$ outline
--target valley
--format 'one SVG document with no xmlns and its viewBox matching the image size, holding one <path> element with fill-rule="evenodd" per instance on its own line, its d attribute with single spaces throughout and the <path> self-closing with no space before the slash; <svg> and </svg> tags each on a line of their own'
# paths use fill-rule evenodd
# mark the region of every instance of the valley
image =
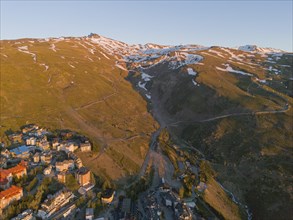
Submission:
<svg viewBox="0 0 293 220">
<path fill-rule="evenodd" d="M 145 197 L 153 198 L 169 217 L 176 214 L 165 209 L 159 198 L 166 195 L 162 192 L 152 194 L 152 191 L 159 192 L 162 181 L 178 194 L 182 203 L 196 202 L 197 208 L 193 208 L 192 218 L 233 219 L 290 219 L 292 215 L 289 211 L 292 206 L 292 188 L 290 184 L 292 176 L 292 121 L 293 87 L 292 78 L 293 58 L 292 53 L 249 45 L 237 48 L 227 48 L 218 46 L 210 47 L 195 45 L 166 46 L 153 44 L 131 45 L 95 34 L 83 37 L 54 38 L 42 39 L 25 39 L 1 41 L 1 142 L 8 146 L 5 130 L 18 128 L 22 124 L 36 123 L 52 129 L 70 129 L 88 136 L 93 143 L 94 152 L 77 154 L 85 165 L 95 174 L 113 182 L 132 199 L 138 199 L 138 206 L 145 219 L 149 218 L 150 213 L 142 207 L 148 205 L 141 201 Z M 139 185 L 147 187 L 142 192 Z"/>
</svg>

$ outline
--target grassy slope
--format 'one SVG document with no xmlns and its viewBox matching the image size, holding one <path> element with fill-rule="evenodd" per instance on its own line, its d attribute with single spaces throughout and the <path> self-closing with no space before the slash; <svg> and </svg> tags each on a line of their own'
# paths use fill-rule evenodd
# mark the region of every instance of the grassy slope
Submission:
<svg viewBox="0 0 293 220">
<path fill-rule="evenodd" d="M 226 219 L 232 220 L 241 219 L 240 209 L 228 196 L 225 192 L 216 182 L 213 178 L 209 178 L 207 182 L 207 188 L 204 193 L 203 197 L 205 201 Z"/>
<path fill-rule="evenodd" d="M 292 173 L 290 166 L 292 160 L 291 153 L 292 121 L 292 110 L 286 113 L 273 115 L 269 114 L 226 118 L 206 123 L 189 123 L 190 120 L 208 118 L 229 113 L 265 111 L 282 109 L 285 103 L 283 98 L 293 101 L 286 95 L 291 95 L 292 82 L 289 78 L 291 74 L 287 67 L 282 67 L 282 75 L 277 75 L 250 64 L 245 64 L 228 58 L 229 53 L 219 48 L 212 48 L 222 54 L 224 58 L 199 52 L 205 58 L 202 65 L 190 65 L 198 74 L 195 80 L 201 84 L 198 88 L 191 83 L 192 76 L 187 75 L 186 67 L 176 71 L 170 71 L 166 65 L 159 65 L 148 72 L 156 71 L 156 79 L 148 84 L 152 97 L 152 105 L 166 122 L 188 121 L 171 128 L 173 134 L 190 142 L 205 153 L 218 173 L 219 180 L 251 208 L 256 219 L 273 219 L 277 217 L 290 219 L 289 209 L 292 204 L 292 191 L 290 187 L 290 180 Z M 96 172 L 102 171 L 113 178 L 120 178 L 123 174 L 135 172 L 145 155 L 150 134 L 157 125 L 146 111 L 146 104 L 124 79 L 127 73 L 116 68 L 113 59 L 109 60 L 102 55 L 98 47 L 94 55 L 74 40 L 56 42 L 57 52 L 48 49 L 52 42 L 32 43 L 24 41 L 23 45 L 30 45 L 28 50 L 37 53 L 37 64 L 34 63 L 31 56 L 18 51 L 15 42 L 1 42 L 1 104 L 1 132 L 10 127 L 15 128 L 27 122 L 35 122 L 45 126 L 70 128 L 87 134 L 101 147 L 107 146 L 108 150 L 102 154 L 81 154 L 84 163 Z M 229 63 L 233 68 L 251 73 L 261 79 L 272 78 L 267 87 L 263 86 L 253 78 L 237 74 L 220 71 L 215 69 L 225 63 Z M 216 210 L 220 210 L 226 217 L 232 209 L 221 207 L 221 199 L 226 201 L 225 196 L 211 185 L 210 189 L 221 196 L 216 196 L 212 193 L 206 193 L 206 199 Z M 246 63 L 263 63 L 264 59 L 259 54 L 253 58 L 242 58 Z M 45 72 L 40 63 L 49 64 L 49 70 Z M 281 58 L 280 63 L 287 65 L 290 59 Z M 137 83 L 136 79 L 132 77 L 131 82 Z M 243 53 L 236 50 L 232 52 L 238 54 Z M 265 68 L 272 64 L 266 63 Z M 129 154 L 136 157 L 129 158 Z"/>
<path fill-rule="evenodd" d="M 115 67 L 115 58 L 108 59 L 100 53 L 101 49 L 97 47 L 94 55 L 90 51 L 79 44 L 78 40 L 70 39 L 58 42 L 51 40 L 47 42 L 37 42 L 31 43 L 25 39 L 17 41 L 1 41 L 1 134 L 3 138 L 4 131 L 10 128 L 15 129 L 26 123 L 37 123 L 43 126 L 53 128 L 67 128 L 78 131 L 87 135 L 101 148 L 106 146 L 115 149 L 119 155 L 124 157 L 125 164 L 134 163 L 132 167 L 117 162 L 111 153 L 103 153 L 99 160 L 94 154 L 91 161 L 83 160 L 85 165 L 89 165 L 95 171 L 103 170 L 116 180 L 127 172 L 133 173 L 142 162 L 148 146 L 149 136 L 154 130 L 157 125 L 147 111 L 145 101 L 136 93 L 125 79 L 127 73 Z M 37 62 L 34 61 L 31 55 L 18 51 L 17 48 L 24 45 L 28 46 L 28 50 L 37 55 Z M 54 42 L 57 52 L 55 52 L 49 48 Z M 47 72 L 41 64 L 49 65 Z M 123 147 L 127 147 L 128 151 L 122 151 Z M 113 172 L 112 166 L 116 167 Z M 134 138 L 126 139 L 134 136 Z"/>
<path fill-rule="evenodd" d="M 213 163 L 214 167 L 217 171 L 218 177 L 223 184 L 235 193 L 237 197 L 246 202 L 252 210 L 253 214 L 256 219 L 287 219 L 291 219 L 291 213 L 288 211 L 292 205 L 290 183 L 290 179 L 292 179 L 292 154 L 288 153 L 292 151 L 292 131 L 290 127 L 292 124 L 292 116 L 281 115 L 275 116 L 262 115 L 251 118 L 246 117 L 225 119 L 205 124 L 194 124 L 187 127 L 182 134 L 184 139 L 189 140 L 195 146 L 203 151 Z"/>
<path fill-rule="evenodd" d="M 274 66 L 282 69 L 282 73 L 278 75 L 263 68 L 268 68 L 271 64 L 265 62 L 263 57 L 257 55 L 253 58 L 243 58 L 244 62 L 252 63 L 261 65 L 244 64 L 229 58 L 227 53 L 218 48 L 213 49 L 222 53 L 223 57 L 207 55 L 207 51 L 199 52 L 204 58 L 203 65 L 190 65 L 198 74 L 195 79 L 201 86 L 194 86 L 191 81 L 193 77 L 188 75 L 185 66 L 178 71 L 168 69 L 166 65 L 159 65 L 147 71 L 150 75 L 155 75 L 156 79 L 150 83 L 150 89 L 152 96 L 152 105 L 164 120 L 166 124 L 170 124 L 169 130 L 178 140 L 183 139 L 202 151 L 212 163 L 217 172 L 217 178 L 243 202 L 248 205 L 256 219 L 291 219 L 292 214 L 289 210 L 292 205 L 292 189 L 290 185 L 290 179 L 292 179 L 292 127 L 292 108 L 285 113 L 271 114 L 259 114 L 252 116 L 238 116 L 202 123 L 196 123 L 195 121 L 231 113 L 281 110 L 285 108 L 287 99 L 292 106 L 292 98 L 288 97 L 291 93 L 292 83 L 289 79 L 292 75 L 290 68 L 277 66 L 277 64 L 291 65 L 292 72 L 292 56 L 284 56 Z M 216 67 L 224 68 L 224 63 L 229 63 L 234 69 L 252 73 L 254 77 L 243 76 L 239 74 L 220 71 Z M 215 209 L 220 210 L 221 196 L 217 197 L 210 192 L 206 198 Z M 261 79 L 272 78 L 272 82 L 268 80 L 266 86 L 257 81 L 255 77 Z M 234 50 L 229 50 L 236 54 L 247 54 Z M 229 207 L 221 211 L 228 213 Z M 135 82 L 135 74 L 131 80 Z"/>
</svg>

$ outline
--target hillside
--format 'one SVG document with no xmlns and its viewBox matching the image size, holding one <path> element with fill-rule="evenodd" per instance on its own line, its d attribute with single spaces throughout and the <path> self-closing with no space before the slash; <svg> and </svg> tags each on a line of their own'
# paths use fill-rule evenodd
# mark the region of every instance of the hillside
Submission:
<svg viewBox="0 0 293 220">
<path fill-rule="evenodd" d="M 108 54 L 104 53 L 98 45 L 91 46 L 88 41 L 81 39 L 62 38 L 41 40 L 31 39 L 23 39 L 15 41 L 1 41 L 1 136 L 8 129 L 14 129 L 26 123 L 37 123 L 42 126 L 61 129 L 72 129 L 88 135 L 95 143 L 97 150 L 97 155 L 90 155 L 91 160 L 83 160 L 86 164 L 98 173 L 102 171 L 114 179 L 121 178 L 127 174 L 137 172 L 147 151 L 150 136 L 158 125 L 147 111 L 146 102 L 132 89 L 131 84 L 124 80 L 128 72 L 115 67 L 115 58 Z"/>
<path fill-rule="evenodd" d="M 292 123 L 293 85 L 292 80 L 293 58 L 292 53 L 249 45 L 237 48 L 207 47 L 196 45 L 185 45 L 171 46 L 151 44 L 141 45 L 130 45 L 94 34 L 85 37 L 75 38 L 27 39 L 1 41 L 1 136 L 5 139 L 4 131 L 10 128 L 15 129 L 24 123 L 36 123 L 54 128 L 66 128 L 78 131 L 87 135 L 93 140 L 98 150 L 95 154 L 79 154 L 85 165 L 98 174 L 102 173 L 113 180 L 122 180 L 130 174 L 139 173 L 139 177 L 144 175 L 148 167 L 154 165 L 157 170 L 155 176 L 164 177 L 171 183 L 181 157 L 174 151 L 160 145 L 156 148 L 156 140 L 163 128 L 170 134 L 170 143 L 178 146 L 191 161 L 195 154 L 191 149 L 199 153 L 203 158 L 193 161 L 197 165 L 204 161 L 209 161 L 213 174 L 208 181 L 209 189 L 203 196 L 204 200 L 225 218 L 237 219 L 243 218 L 244 206 L 247 205 L 254 219 L 292 219 L 292 178 Z M 236 206 L 229 197 L 227 191 L 232 192 L 243 206 Z M 216 182 L 221 182 L 225 190 Z"/>
<path fill-rule="evenodd" d="M 206 49 L 204 48 L 191 53 L 198 57 L 197 62 L 184 64 L 179 59 L 170 69 L 170 61 L 142 67 L 138 66 L 134 67 L 130 79 L 134 84 L 140 86 L 140 80 L 148 76 L 143 88 L 138 89 L 147 97 L 151 96 L 150 105 L 155 116 L 170 132 L 180 146 L 192 146 L 201 151 L 212 164 L 217 173 L 217 178 L 227 188 L 234 193 L 240 201 L 248 205 L 254 219 L 291 219 L 292 195 L 292 189 L 289 182 L 292 177 L 291 165 L 292 161 L 292 136 L 292 54 L 269 52 L 265 50 L 258 50 L 254 52 L 244 52 L 240 50 L 217 47 Z M 185 56 L 185 51 L 171 52 L 170 55 L 180 59 L 180 56 Z M 141 78 L 135 75 L 141 73 Z"/>
</svg>

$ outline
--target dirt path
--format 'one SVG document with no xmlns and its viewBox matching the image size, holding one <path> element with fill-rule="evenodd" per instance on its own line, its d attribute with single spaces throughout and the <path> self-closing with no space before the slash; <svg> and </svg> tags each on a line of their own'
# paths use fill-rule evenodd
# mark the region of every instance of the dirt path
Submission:
<svg viewBox="0 0 293 220">
<path fill-rule="evenodd" d="M 120 82 L 121 82 L 121 71 L 120 73 L 120 77 L 117 82 L 110 79 L 108 77 L 101 74 L 100 76 L 104 78 L 110 82 L 112 83 L 112 87 L 114 91 L 115 92 L 113 92 L 108 95 L 106 95 L 100 99 L 95 101 L 90 102 L 82 106 L 75 108 L 75 110 L 78 110 L 90 107 L 96 104 L 104 102 L 108 99 L 112 97 L 113 96 L 115 96 L 118 92 L 117 84 Z"/>
<path fill-rule="evenodd" d="M 91 135 L 98 143 L 102 140 L 105 144 L 106 140 L 103 136 L 103 134 L 101 130 L 100 130 L 95 126 L 90 123 L 84 118 L 75 110 L 72 107 L 68 106 L 65 109 L 67 115 L 71 118 L 79 125 L 80 129 Z"/>
<path fill-rule="evenodd" d="M 109 81 L 112 85 L 114 92 L 104 96 L 98 100 L 94 101 L 92 101 L 82 106 L 75 108 L 72 107 L 67 104 L 65 110 L 68 116 L 72 118 L 79 125 L 81 129 L 90 135 L 91 135 L 94 140 L 99 143 L 102 142 L 102 146 L 98 155 L 93 159 L 96 159 L 102 155 L 105 151 L 109 143 L 109 142 L 116 141 L 126 141 L 127 139 L 128 138 L 114 138 L 110 139 L 105 137 L 104 138 L 103 131 L 98 128 L 90 122 L 83 117 L 78 111 L 78 110 L 87 108 L 92 106 L 96 104 L 106 102 L 106 100 L 118 94 L 118 85 L 121 81 L 123 79 L 122 75 L 122 71 L 120 70 L 119 76 L 117 80 L 111 79 L 107 76 L 101 74 L 101 78 L 102 77 Z M 66 99 L 64 93 L 62 95 L 63 102 L 66 103 Z M 128 140 L 130 140 L 136 137 L 132 137 Z"/>
</svg>

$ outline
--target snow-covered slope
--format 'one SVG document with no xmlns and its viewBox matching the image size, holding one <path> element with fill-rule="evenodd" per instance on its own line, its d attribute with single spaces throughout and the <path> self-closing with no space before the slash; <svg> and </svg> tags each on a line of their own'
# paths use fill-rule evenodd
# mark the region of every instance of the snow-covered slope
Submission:
<svg viewBox="0 0 293 220">
<path fill-rule="evenodd" d="M 132 45 L 128 44 L 108 38 L 95 34 L 91 34 L 85 38 L 88 45 L 92 46 L 97 45 L 106 53 L 126 62 L 131 63 L 136 63 L 145 67 L 143 68 L 148 68 L 157 64 L 165 62 L 170 62 L 170 68 L 175 69 L 180 67 L 184 65 L 194 64 L 202 60 L 201 56 L 194 54 L 194 52 L 208 49 L 209 48 L 197 45 L 185 45 L 171 46 L 161 45 L 149 43 L 144 45 L 140 44 Z"/>
<path fill-rule="evenodd" d="M 255 45 L 246 45 L 238 47 L 238 51 L 239 50 L 246 52 L 250 52 L 263 53 L 267 54 L 276 53 L 284 53 L 286 52 L 279 49 L 269 48 L 265 48 L 259 47 Z"/>
</svg>

